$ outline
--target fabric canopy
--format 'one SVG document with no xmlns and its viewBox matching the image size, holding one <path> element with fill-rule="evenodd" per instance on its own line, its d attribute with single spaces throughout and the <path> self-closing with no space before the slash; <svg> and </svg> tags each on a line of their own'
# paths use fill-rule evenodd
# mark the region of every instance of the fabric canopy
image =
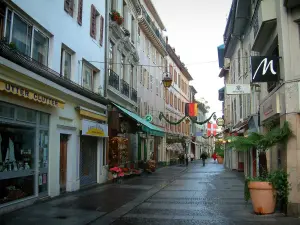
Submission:
<svg viewBox="0 0 300 225">
<path fill-rule="evenodd" d="M 136 114 L 114 103 L 113 103 L 116 107 L 129 116 L 135 120 L 142 125 L 142 130 L 150 134 L 150 135 L 159 136 L 164 136 L 164 130 L 150 123 Z"/>
</svg>

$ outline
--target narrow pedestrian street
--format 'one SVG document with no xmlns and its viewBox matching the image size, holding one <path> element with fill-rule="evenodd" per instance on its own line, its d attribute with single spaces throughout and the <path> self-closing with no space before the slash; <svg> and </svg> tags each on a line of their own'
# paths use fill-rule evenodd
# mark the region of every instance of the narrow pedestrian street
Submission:
<svg viewBox="0 0 300 225">
<path fill-rule="evenodd" d="M 52 224 L 71 225 L 83 225 L 87 224 L 94 225 L 115 224 L 113 225 L 139 224 L 148 225 L 161 224 L 207 224 L 211 225 L 216 224 L 226 224 L 230 225 L 237 224 L 275 225 L 280 224 L 300 224 L 300 219 L 289 218 L 285 217 L 278 213 L 266 216 L 257 216 L 252 213 L 251 203 L 245 204 L 243 197 L 243 190 L 244 186 L 243 181 L 242 174 L 231 171 L 226 171 L 222 165 L 215 164 L 210 160 L 204 168 L 199 161 L 190 163 L 188 169 L 184 166 L 176 166 L 161 168 L 155 173 L 127 180 L 120 184 L 109 184 L 96 187 L 91 189 L 70 194 L 42 203 L 37 204 L 5 215 L 0 218 L 0 225 L 20 225 L 39 224 L 48 225 Z"/>
</svg>

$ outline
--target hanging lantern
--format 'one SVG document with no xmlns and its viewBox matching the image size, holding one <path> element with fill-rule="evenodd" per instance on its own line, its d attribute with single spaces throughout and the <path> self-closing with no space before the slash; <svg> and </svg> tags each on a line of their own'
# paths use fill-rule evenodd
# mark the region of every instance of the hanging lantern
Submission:
<svg viewBox="0 0 300 225">
<path fill-rule="evenodd" d="M 217 117 L 214 113 L 213 118 L 215 121 L 217 118 Z"/>
<path fill-rule="evenodd" d="M 169 73 L 167 72 L 163 73 L 167 75 L 163 78 L 162 82 L 165 88 L 169 88 L 172 84 L 172 79 L 173 78 L 169 77 Z"/>
</svg>

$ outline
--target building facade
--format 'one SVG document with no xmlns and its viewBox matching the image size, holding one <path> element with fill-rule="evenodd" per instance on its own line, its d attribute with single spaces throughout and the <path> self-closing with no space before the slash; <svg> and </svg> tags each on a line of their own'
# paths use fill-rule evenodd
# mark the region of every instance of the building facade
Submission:
<svg viewBox="0 0 300 225">
<path fill-rule="evenodd" d="M 165 90 L 166 116 L 170 121 L 177 121 L 185 116 L 185 104 L 190 102 L 190 92 L 189 83 L 192 79 L 192 77 L 188 71 L 184 64 L 181 60 L 179 55 L 177 55 L 174 48 L 167 44 L 167 50 L 168 54 L 167 61 L 167 70 L 169 75 L 173 81 L 172 86 L 168 89 Z M 183 137 L 190 140 L 190 120 L 186 119 L 177 125 L 166 123 L 167 139 L 172 139 L 180 137 Z M 181 144 L 173 143 L 178 147 L 171 148 L 167 153 L 167 161 L 169 161 L 176 158 L 179 153 L 185 153 L 190 154 L 191 146 L 190 141 L 187 141 L 184 149 Z"/>
<path fill-rule="evenodd" d="M 0 212 L 6 212 L 24 206 L 47 196 L 54 197 L 63 192 L 69 192 L 77 190 L 85 186 L 106 181 L 105 139 L 108 135 L 107 126 L 107 102 L 105 98 L 105 64 L 99 62 L 105 61 L 105 2 L 91 0 L 83 1 L 74 1 L 70 0 L 50 2 L 46 1 L 27 1 L 15 0 L 13 1 L 0 1 L 0 35 L 2 40 L 0 44 L 0 91 L 0 190 Z M 86 43 L 81 46 L 77 43 Z"/>
<path fill-rule="evenodd" d="M 250 1 L 244 2 L 233 0 L 231 10 L 224 35 L 225 49 L 225 58 L 230 58 L 229 83 L 249 83 L 251 80 L 251 74 L 256 71 L 251 71 L 250 62 L 250 56 L 256 56 L 273 57 L 278 66 L 275 68 L 279 79 L 268 82 L 255 83 L 251 82 L 251 93 L 247 96 L 240 95 L 231 97 L 229 110 L 231 114 L 231 122 L 235 133 L 244 129 L 244 133 L 250 130 L 258 130 L 262 133 L 266 132 L 265 124 L 271 121 L 276 126 L 281 126 L 284 121 L 288 121 L 295 136 L 290 138 L 286 146 L 275 146 L 267 152 L 267 165 L 270 172 L 282 167 L 289 175 L 289 181 L 291 184 L 291 188 L 287 210 L 289 215 L 299 216 L 300 193 L 297 187 L 299 179 L 299 170 L 297 154 L 299 149 L 298 142 L 299 137 L 297 134 L 299 127 L 297 122 L 299 118 L 299 92 L 297 87 L 299 78 L 297 60 L 300 54 L 299 35 L 299 23 L 300 13 L 299 9 L 300 5 L 299 1 L 286 1 L 282 0 L 274 1 L 270 0 L 264 1 Z M 256 175 L 255 167 L 258 168 L 258 157 L 256 149 L 246 152 L 242 160 L 238 154 L 238 164 L 243 160 L 244 170 L 247 174 Z M 247 19 L 239 17 L 239 13 L 245 13 L 249 7 L 250 9 Z M 242 128 L 238 130 L 238 123 Z M 248 116 L 247 120 L 244 119 Z"/>
</svg>

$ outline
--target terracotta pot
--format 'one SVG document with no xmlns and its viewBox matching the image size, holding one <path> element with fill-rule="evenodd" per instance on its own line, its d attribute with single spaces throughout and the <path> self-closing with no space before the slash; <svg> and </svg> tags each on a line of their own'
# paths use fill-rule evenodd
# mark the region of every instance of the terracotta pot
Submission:
<svg viewBox="0 0 300 225">
<path fill-rule="evenodd" d="M 256 214 L 260 214 L 261 215 L 274 213 L 275 208 L 276 204 L 276 199 L 275 192 L 272 185 L 268 182 L 251 181 L 248 185 L 249 191 L 250 189 L 250 194 L 254 211 Z"/>
<path fill-rule="evenodd" d="M 220 157 L 217 157 L 218 164 L 223 164 L 223 158 L 219 156 Z"/>
</svg>

